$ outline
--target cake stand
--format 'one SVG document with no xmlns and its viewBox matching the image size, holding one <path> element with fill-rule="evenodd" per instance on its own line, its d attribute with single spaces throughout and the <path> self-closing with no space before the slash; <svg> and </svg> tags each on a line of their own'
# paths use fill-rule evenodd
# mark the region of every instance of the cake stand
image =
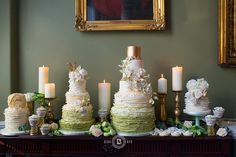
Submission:
<svg viewBox="0 0 236 157">
<path fill-rule="evenodd" d="M 1 134 L 5 136 L 13 136 L 24 135 L 28 133 L 25 131 L 9 131 L 4 128 L 5 129 L 1 129 L 0 131 L 0 135 Z"/>
<path fill-rule="evenodd" d="M 118 132 L 116 133 L 120 136 L 126 136 L 135 137 L 146 136 L 150 136 L 152 132 L 136 133 L 128 133 L 122 132 Z"/>
<path fill-rule="evenodd" d="M 190 115 L 191 116 L 195 116 L 195 124 L 196 126 L 200 126 L 200 118 L 209 114 L 210 114 L 211 110 L 209 110 L 202 112 L 196 112 L 188 111 L 185 109 L 182 111 L 186 114 Z"/>
<path fill-rule="evenodd" d="M 60 129 L 62 130 L 58 130 L 65 136 L 73 136 L 84 135 L 89 132 L 87 131 L 71 131 Z"/>
</svg>

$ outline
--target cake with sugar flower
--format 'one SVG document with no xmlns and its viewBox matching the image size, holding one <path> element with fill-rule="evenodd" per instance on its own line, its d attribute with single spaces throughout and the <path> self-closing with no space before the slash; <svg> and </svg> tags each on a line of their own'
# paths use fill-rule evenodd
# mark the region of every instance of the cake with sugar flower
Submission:
<svg viewBox="0 0 236 157">
<path fill-rule="evenodd" d="M 74 63 L 69 63 L 69 90 L 65 93 L 66 99 L 66 104 L 63 106 L 62 111 L 62 118 L 60 121 L 61 132 L 66 135 L 67 134 L 79 134 L 88 131 L 91 126 L 94 122 L 93 113 L 93 107 L 91 103 L 90 102 L 90 96 L 86 89 L 87 75 L 88 75 L 87 71 L 80 66 L 78 66 Z"/>
<path fill-rule="evenodd" d="M 116 130 L 119 135 L 126 136 L 137 136 L 148 135 L 155 127 L 155 112 L 153 104 L 152 93 L 152 89 L 151 85 L 148 81 L 149 75 L 146 74 L 146 70 L 144 68 L 143 61 L 140 56 L 140 47 L 133 46 L 129 46 L 127 52 L 127 58 L 122 61 L 122 65 L 120 65 L 123 76 L 119 83 L 119 91 L 115 94 L 114 99 L 114 104 L 111 110 L 111 114 L 112 124 Z"/>
</svg>

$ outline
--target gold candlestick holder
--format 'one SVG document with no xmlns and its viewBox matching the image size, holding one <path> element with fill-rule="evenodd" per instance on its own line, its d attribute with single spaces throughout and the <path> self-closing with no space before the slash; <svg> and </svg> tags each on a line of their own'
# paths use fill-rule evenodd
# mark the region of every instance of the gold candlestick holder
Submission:
<svg viewBox="0 0 236 157">
<path fill-rule="evenodd" d="M 45 118 L 47 123 L 49 123 L 49 124 L 54 122 L 55 118 L 54 120 L 53 106 L 53 101 L 57 98 L 45 98 L 48 102 L 48 110 L 47 111 L 46 118 Z"/>
<path fill-rule="evenodd" d="M 162 122 L 166 122 L 167 118 L 166 109 L 166 98 L 167 94 L 158 94 L 159 102 L 160 102 L 159 115 L 159 121 Z"/>
<path fill-rule="evenodd" d="M 175 108 L 174 112 L 175 116 L 175 124 L 176 124 L 181 120 L 179 118 L 181 114 L 180 105 L 180 97 L 181 91 L 174 91 L 175 93 Z"/>
<path fill-rule="evenodd" d="M 26 105 L 29 110 L 29 114 L 32 115 L 34 114 L 34 101 L 29 101 L 31 102 L 27 102 Z"/>
</svg>

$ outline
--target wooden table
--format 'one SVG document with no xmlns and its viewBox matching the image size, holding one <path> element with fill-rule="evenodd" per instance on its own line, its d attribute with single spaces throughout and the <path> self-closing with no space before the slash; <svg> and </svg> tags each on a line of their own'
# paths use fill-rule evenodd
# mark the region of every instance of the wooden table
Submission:
<svg viewBox="0 0 236 157">
<path fill-rule="evenodd" d="M 90 136 L 63 136 L 59 137 L 39 136 L 32 136 L 24 135 L 26 136 L 12 137 L 8 137 L 0 136 L 0 152 L 3 157 L 5 153 L 9 153 L 17 155 L 34 154 L 49 155 L 53 154 L 62 155 L 68 155 L 97 156 L 155 156 L 167 156 L 175 157 L 179 156 L 183 157 L 192 156 L 202 157 L 204 156 L 211 157 L 215 156 L 220 157 L 229 157 L 232 155 L 233 141 L 232 137 L 228 136 L 223 138 L 219 137 L 154 137 L 125 137 L 125 139 L 119 138 L 113 139 L 113 141 L 111 137 L 101 137 L 97 138 Z M 122 144 L 126 145 L 123 148 L 117 149 L 113 147 L 122 147 Z M 112 147 L 112 140 L 114 145 Z M 117 142 L 121 142 L 118 145 Z"/>
</svg>

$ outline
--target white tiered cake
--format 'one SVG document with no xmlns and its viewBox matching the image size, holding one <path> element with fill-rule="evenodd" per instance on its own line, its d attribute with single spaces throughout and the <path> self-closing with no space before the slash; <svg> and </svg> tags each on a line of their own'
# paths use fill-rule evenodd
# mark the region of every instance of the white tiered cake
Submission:
<svg viewBox="0 0 236 157">
<path fill-rule="evenodd" d="M 26 99 L 24 94 L 16 93 L 15 93 L 8 96 L 8 108 L 6 108 L 4 112 L 5 118 L 5 127 L 2 131 L 1 129 L 1 134 L 6 135 L 16 135 L 20 134 L 25 133 L 24 131 L 20 131 L 19 128 L 20 127 L 28 123 L 29 110 L 28 109 L 26 105 Z"/>
<path fill-rule="evenodd" d="M 82 134 L 88 131 L 91 126 L 94 122 L 93 115 L 93 108 L 91 103 L 90 102 L 90 98 L 89 94 L 86 89 L 86 83 L 87 71 L 79 66 L 70 63 L 69 66 L 70 70 L 69 75 L 69 91 L 65 93 L 66 99 L 66 103 L 63 107 L 62 112 L 62 118 L 60 121 L 61 132 L 66 135 L 77 135 Z"/>
<path fill-rule="evenodd" d="M 192 115 L 195 114 L 207 115 L 211 110 L 210 111 L 209 104 L 209 100 L 207 96 L 207 90 L 209 87 L 209 85 L 206 80 L 202 78 L 202 79 L 193 80 L 195 79 L 189 80 L 186 86 L 188 90 L 185 95 L 185 107 L 184 112 Z"/>
<path fill-rule="evenodd" d="M 118 134 L 124 136 L 137 136 L 148 135 L 155 127 L 155 112 L 153 104 L 151 84 L 147 81 L 148 77 L 146 74 L 145 68 L 143 70 L 144 64 L 140 57 L 140 47 L 132 46 L 128 47 L 127 55 L 128 55 L 126 59 L 122 61 L 121 70 L 123 77 L 119 84 L 119 91 L 115 95 L 114 101 L 114 105 L 111 110 L 112 123 Z"/>
</svg>

